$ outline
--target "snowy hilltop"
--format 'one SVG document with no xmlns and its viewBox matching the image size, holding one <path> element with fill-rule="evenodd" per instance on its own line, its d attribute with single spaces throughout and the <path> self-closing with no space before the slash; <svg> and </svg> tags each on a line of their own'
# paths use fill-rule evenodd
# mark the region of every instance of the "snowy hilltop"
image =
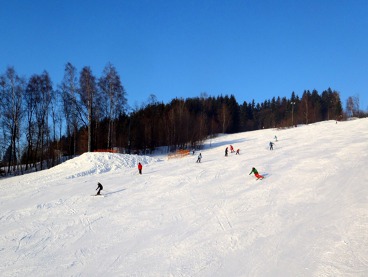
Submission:
<svg viewBox="0 0 368 277">
<path fill-rule="evenodd" d="M 204 149 L 188 156 L 169 159 L 165 156 L 144 156 L 102 153 L 86 153 L 51 169 L 16 177 L 0 179 L 0 271 L 2 276 L 368 276 L 368 172 L 366 168 L 368 161 L 368 118 L 343 122 L 329 121 L 282 130 L 270 129 L 222 136 L 206 141 Z M 240 150 L 239 155 L 229 152 L 225 157 L 225 148 L 231 145 Z M 253 166 L 266 178 L 258 181 L 251 172 Z M 98 181 L 103 185 L 102 197 L 95 196 Z M 138 174 L 137 163 L 143 164 L 142 175 Z M 201 162 L 196 162 L 200 152 L 202 156 Z M 270 151 L 270 141 L 274 147 Z"/>
</svg>

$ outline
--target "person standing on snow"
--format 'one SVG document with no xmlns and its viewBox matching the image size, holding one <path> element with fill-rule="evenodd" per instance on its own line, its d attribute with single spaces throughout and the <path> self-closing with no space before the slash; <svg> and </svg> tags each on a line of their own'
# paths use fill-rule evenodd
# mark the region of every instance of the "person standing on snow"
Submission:
<svg viewBox="0 0 368 277">
<path fill-rule="evenodd" d="M 96 190 L 98 190 L 96 195 L 100 195 L 100 191 L 104 189 L 103 188 L 102 184 L 98 182 L 98 186 L 97 186 Z"/>
<path fill-rule="evenodd" d="M 237 148 L 236 155 L 240 155 L 240 149 L 238 149 Z"/>
<path fill-rule="evenodd" d="M 251 175 L 253 172 L 255 176 L 257 179 L 262 179 L 265 177 L 261 175 L 260 175 L 257 170 L 253 167 L 252 170 L 249 175 Z"/>
<path fill-rule="evenodd" d="M 273 147 L 274 143 L 272 142 L 269 143 L 270 147 L 270 150 L 273 150 Z"/>
<path fill-rule="evenodd" d="M 142 168 L 143 168 L 141 163 L 139 161 L 138 166 L 139 175 L 140 174 L 142 174 Z"/>
<path fill-rule="evenodd" d="M 228 147 L 226 147 L 225 152 L 225 156 L 228 156 Z"/>
<path fill-rule="evenodd" d="M 201 152 L 198 156 L 198 158 L 196 162 L 199 163 L 201 162 L 202 154 L 201 156 Z"/>
<path fill-rule="evenodd" d="M 235 152 L 233 147 L 234 146 L 230 145 L 230 149 L 231 153 Z"/>
</svg>

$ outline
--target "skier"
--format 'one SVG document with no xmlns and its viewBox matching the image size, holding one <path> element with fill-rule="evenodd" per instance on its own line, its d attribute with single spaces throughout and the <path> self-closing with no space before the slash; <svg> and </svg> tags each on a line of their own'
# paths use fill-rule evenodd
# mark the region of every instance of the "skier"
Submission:
<svg viewBox="0 0 368 277">
<path fill-rule="evenodd" d="M 98 190 L 96 195 L 100 195 L 100 191 L 104 189 L 103 188 L 102 184 L 98 182 L 98 187 L 95 189 Z"/>
<path fill-rule="evenodd" d="M 273 147 L 274 143 L 272 142 L 269 143 L 270 147 L 270 150 L 273 150 Z"/>
<path fill-rule="evenodd" d="M 255 176 L 257 179 L 262 179 L 265 177 L 261 175 L 260 175 L 257 170 L 253 167 L 252 170 L 249 175 L 251 175 L 253 172 Z"/>
<path fill-rule="evenodd" d="M 139 161 L 138 166 L 139 175 L 140 174 L 142 174 L 142 165 Z"/>
<path fill-rule="evenodd" d="M 198 156 L 198 158 L 196 162 L 199 163 L 201 162 L 202 154 L 201 156 L 201 152 Z"/>
<path fill-rule="evenodd" d="M 240 155 L 240 149 L 238 149 L 237 148 L 236 155 Z"/>
<path fill-rule="evenodd" d="M 230 149 L 231 153 L 235 152 L 233 147 L 234 146 L 230 145 Z"/>
<path fill-rule="evenodd" d="M 277 141 L 277 136 L 275 134 L 275 138 L 274 136 L 276 143 Z"/>
<path fill-rule="evenodd" d="M 228 147 L 226 147 L 225 152 L 225 156 L 228 156 Z"/>
</svg>

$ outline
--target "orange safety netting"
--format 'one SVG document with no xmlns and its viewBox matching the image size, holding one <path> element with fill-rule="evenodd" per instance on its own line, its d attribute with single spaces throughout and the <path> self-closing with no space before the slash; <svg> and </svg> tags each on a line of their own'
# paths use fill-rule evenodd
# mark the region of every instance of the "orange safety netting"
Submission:
<svg viewBox="0 0 368 277">
<path fill-rule="evenodd" d="M 98 150 L 94 150 L 94 152 L 105 152 L 114 153 L 118 153 L 118 151 L 117 150 L 107 149 L 96 149 Z"/>
<path fill-rule="evenodd" d="M 191 150 L 178 150 L 174 153 L 169 153 L 168 156 L 169 159 L 174 158 L 179 158 L 189 155 L 190 151 Z"/>
</svg>

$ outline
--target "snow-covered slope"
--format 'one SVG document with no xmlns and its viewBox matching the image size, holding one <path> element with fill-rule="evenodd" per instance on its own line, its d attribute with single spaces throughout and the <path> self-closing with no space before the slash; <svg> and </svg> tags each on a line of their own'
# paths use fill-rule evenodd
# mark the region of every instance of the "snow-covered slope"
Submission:
<svg viewBox="0 0 368 277">
<path fill-rule="evenodd" d="M 88 153 L 48 170 L 17 177 L 0 179 L 0 276 L 368 276 L 368 173 L 366 169 L 368 160 L 368 118 L 336 124 L 332 121 L 282 130 L 273 129 L 222 136 L 208 141 L 202 151 L 202 163 L 196 163 L 196 155 L 179 159 L 115 154 Z M 267 177 L 259 182 L 249 174 L 253 166 Z M 224 156 L 225 147 L 231 144 L 240 150 L 240 155 L 229 153 L 229 157 Z M 103 184 L 105 197 L 93 197 L 98 181 Z M 139 175 L 136 168 L 138 162 L 143 163 L 143 174 Z M 268 145 L 270 141 L 275 142 L 274 151 L 269 151 Z"/>
</svg>

